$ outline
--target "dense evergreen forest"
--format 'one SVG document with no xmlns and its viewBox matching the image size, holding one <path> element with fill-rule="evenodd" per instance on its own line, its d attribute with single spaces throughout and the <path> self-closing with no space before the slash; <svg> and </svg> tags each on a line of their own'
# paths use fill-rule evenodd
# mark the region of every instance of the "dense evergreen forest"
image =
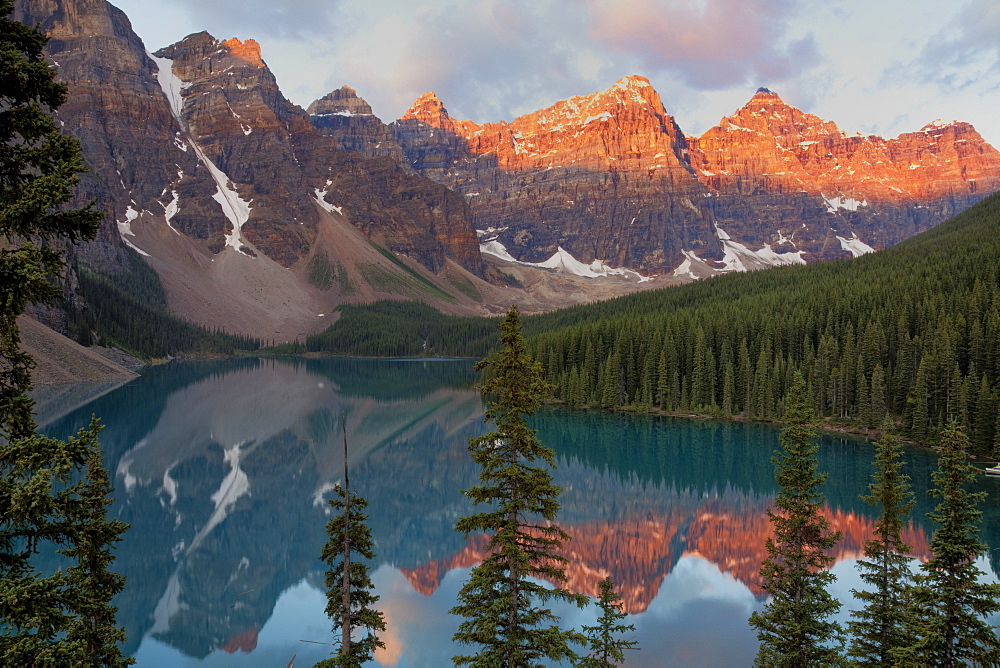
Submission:
<svg viewBox="0 0 1000 668">
<path fill-rule="evenodd" d="M 143 359 L 162 358 L 188 353 L 232 355 L 238 351 L 252 351 L 260 348 L 260 340 L 206 329 L 175 316 L 168 310 L 165 293 L 157 275 L 134 251 L 128 250 L 130 265 L 126 270 L 113 273 L 74 263 L 75 274 L 79 280 L 79 293 L 86 307 L 73 300 L 63 305 L 67 314 L 69 335 L 83 345 L 100 345 L 117 347 Z"/>
<path fill-rule="evenodd" d="M 796 371 L 803 372 L 815 413 L 828 420 L 876 429 L 887 414 L 895 418 L 906 436 L 929 443 L 952 416 L 971 436 L 975 451 L 984 455 L 1000 448 L 1000 197 L 996 194 L 939 227 L 879 253 L 837 262 L 722 276 L 677 288 L 639 293 L 601 303 L 523 318 L 531 355 L 542 362 L 559 398 L 573 406 L 657 408 L 671 412 L 743 417 L 764 420 L 780 419 L 785 394 Z M 424 305 L 383 302 L 366 306 L 342 307 L 340 320 L 326 332 L 309 338 L 298 350 L 364 355 L 427 355 L 482 356 L 495 339 L 496 320 L 447 317 Z"/>
<path fill-rule="evenodd" d="M 846 420 L 874 429 L 888 413 L 898 420 L 905 435 L 929 443 L 952 417 L 970 434 L 975 452 L 984 454 L 1000 450 L 1000 197 L 994 195 L 945 224 L 885 251 L 853 260 L 719 277 L 681 288 L 636 294 L 590 307 L 552 314 L 564 321 L 529 339 L 529 351 L 544 365 L 548 380 L 557 386 L 558 396 L 569 404 L 613 408 L 626 406 L 767 420 L 780 418 L 785 395 L 795 371 L 803 373 L 815 414 L 830 420 Z"/>
<path fill-rule="evenodd" d="M 523 318 L 530 354 L 544 364 L 547 380 L 557 386 L 557 397 L 571 406 L 648 409 L 764 420 L 780 419 L 785 393 L 796 370 L 804 374 L 815 413 L 828 421 L 876 429 L 887 415 L 895 418 L 906 437 L 932 443 L 947 420 L 953 417 L 970 434 L 975 452 L 1000 455 L 1000 193 L 930 231 L 884 251 L 852 260 L 722 276 L 681 287 L 640 293 L 599 303 Z M 90 308 L 70 313 L 70 324 L 78 339 L 116 345 L 148 358 L 194 351 L 226 354 L 259 348 L 259 342 L 199 328 L 169 314 L 163 292 L 152 270 L 139 261 L 129 275 L 113 276 L 80 268 L 81 290 Z M 497 319 L 446 316 L 423 304 L 385 301 L 369 305 L 341 307 L 339 320 L 326 331 L 273 351 L 370 356 L 483 356 L 495 344 Z"/>
</svg>

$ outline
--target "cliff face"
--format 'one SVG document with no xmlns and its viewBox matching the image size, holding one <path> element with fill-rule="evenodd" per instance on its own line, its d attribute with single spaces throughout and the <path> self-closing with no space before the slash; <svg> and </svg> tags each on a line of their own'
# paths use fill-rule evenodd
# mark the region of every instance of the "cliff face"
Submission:
<svg viewBox="0 0 1000 668">
<path fill-rule="evenodd" d="M 313 128 L 308 116 L 282 96 L 272 75 L 260 58 L 259 48 L 252 40 L 220 42 L 203 32 L 156 53 L 170 65 L 172 73 L 181 81 L 182 110 L 179 118 L 206 157 L 229 178 L 251 212 L 243 232 L 253 245 L 288 267 L 309 253 L 317 218 L 316 203 L 328 211 L 336 210 L 382 246 L 411 256 L 434 272 L 451 256 L 472 272 L 481 273 L 475 237 L 462 199 L 439 185 L 400 169 L 390 158 L 372 159 L 356 154 L 346 154 Z"/>
<path fill-rule="evenodd" d="M 605 92 L 563 101 L 547 109 L 504 123 L 481 125 L 452 119 L 436 96 L 424 95 L 392 128 L 416 170 L 466 194 L 477 229 L 494 231 L 486 240 L 497 240 L 516 259 L 535 263 L 550 258 L 561 247 L 586 264 L 598 259 L 613 265 L 654 272 L 673 260 L 679 264 L 682 248 L 699 248 L 714 237 L 710 218 L 694 202 L 706 192 L 686 162 L 686 139 L 647 80 L 641 77 L 627 77 Z"/>
<path fill-rule="evenodd" d="M 625 77 L 606 91 L 570 99 L 507 123 L 479 124 L 452 119 L 437 96 L 425 94 L 392 128 L 411 165 L 418 171 L 467 195 L 475 224 L 517 260 L 538 261 L 550 257 L 560 246 L 585 263 L 597 259 L 643 271 L 697 277 L 719 271 L 833 259 L 891 245 L 954 215 L 1000 187 L 1000 153 L 984 141 L 969 124 L 936 122 L 894 139 L 844 134 L 835 124 L 789 106 L 772 92 L 761 88 L 745 106 L 699 137 L 687 137 L 665 110 L 653 87 L 642 77 Z"/>
<path fill-rule="evenodd" d="M 307 110 L 311 122 L 321 134 L 333 140 L 339 148 L 373 157 L 384 157 L 391 158 L 405 168 L 407 164 L 402 149 L 383 122 L 373 114 L 371 107 L 350 87 L 344 86 L 311 103 Z"/>
<path fill-rule="evenodd" d="M 68 100 L 57 112 L 67 131 L 79 137 L 89 169 L 77 194 L 77 204 L 94 199 L 107 215 L 97 241 L 79 251 L 88 263 L 111 269 L 127 262 L 123 246 L 132 245 L 162 274 L 166 266 L 190 284 L 212 282 L 219 277 L 198 274 L 223 254 L 272 261 L 277 267 L 255 270 L 245 263 L 239 266 L 268 284 L 244 288 L 262 311 L 274 310 L 264 294 L 277 281 L 293 292 L 306 292 L 304 264 L 317 254 L 334 253 L 330 225 L 350 224 L 384 249 L 405 255 L 434 273 L 452 261 L 474 274 L 483 274 L 476 236 L 463 197 L 400 166 L 390 157 L 371 158 L 339 149 L 335 141 L 317 132 L 306 113 L 285 99 L 254 40 L 218 40 L 204 31 L 150 54 L 123 13 L 103 0 L 18 0 L 14 18 L 38 26 L 51 37 L 45 52 L 57 69 L 57 78 L 68 85 Z M 203 288 L 186 303 L 233 302 L 229 287 L 217 282 L 214 290 Z M 322 300 L 345 298 L 332 293 L 297 306 L 309 318 L 333 308 Z M 246 332 L 223 319 L 200 318 L 171 298 L 179 313 L 210 325 Z M 393 295 L 366 288 L 363 275 L 353 270 L 350 281 L 361 298 Z M 347 265 L 359 252 L 344 250 L 350 257 L 332 257 L 331 262 Z M 368 264 L 381 262 L 378 250 L 371 249 Z"/>
<path fill-rule="evenodd" d="M 97 208 L 107 214 L 96 243 L 80 248 L 84 257 L 100 263 L 118 263 L 122 246 L 116 220 L 127 224 L 130 216 L 145 209 L 162 213 L 165 209 L 159 201 L 164 185 L 176 177 L 177 171 L 193 172 L 197 162 L 193 154 L 182 151 L 173 140 L 178 129 L 156 79 L 156 66 L 146 55 L 145 48 L 123 12 L 101 0 L 22 0 L 15 3 L 14 18 L 28 25 L 37 25 L 51 38 L 45 49 L 58 71 L 57 79 L 69 84 L 68 97 L 57 113 L 64 126 L 81 141 L 89 172 L 83 174 L 73 202 L 77 206 L 95 199 Z"/>
<path fill-rule="evenodd" d="M 691 164 L 697 177 L 716 197 L 711 202 L 717 225 L 746 243 L 758 245 L 793 235 L 796 248 L 807 251 L 812 258 L 833 259 L 844 252 L 836 237 L 849 238 L 855 235 L 875 249 L 891 245 L 949 218 L 1000 187 L 1000 155 L 968 123 L 932 123 L 918 131 L 887 140 L 874 135 L 848 135 L 832 123 L 787 105 L 775 93 L 761 88 L 744 107 L 689 143 Z M 748 208 L 759 223 L 759 229 L 747 229 Z"/>
</svg>

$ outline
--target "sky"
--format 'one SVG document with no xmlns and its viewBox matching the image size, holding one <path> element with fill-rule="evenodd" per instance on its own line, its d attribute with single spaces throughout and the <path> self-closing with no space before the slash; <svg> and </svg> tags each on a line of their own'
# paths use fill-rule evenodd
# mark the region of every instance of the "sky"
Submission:
<svg viewBox="0 0 1000 668">
<path fill-rule="evenodd" d="M 174 0 L 110 0 L 125 12 L 150 52 L 204 29 L 219 39 L 256 39 L 285 96 L 302 107 L 345 84 L 355 89 L 386 124 L 402 116 L 419 95 L 434 90 L 452 117 L 484 123 L 506 120 L 547 107 L 560 100 L 606 89 L 621 77 L 636 74 L 648 77 L 684 133 L 698 135 L 745 104 L 760 86 L 772 89 L 788 104 L 836 123 L 842 130 L 891 137 L 917 130 L 936 119 L 969 121 L 994 146 L 1000 149 L 1000 4 L 994 0 Z"/>
</svg>

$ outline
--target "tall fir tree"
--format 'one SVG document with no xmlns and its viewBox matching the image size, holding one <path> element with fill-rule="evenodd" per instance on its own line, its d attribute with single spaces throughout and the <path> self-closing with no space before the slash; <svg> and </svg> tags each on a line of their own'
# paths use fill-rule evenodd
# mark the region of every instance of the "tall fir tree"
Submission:
<svg viewBox="0 0 1000 668">
<path fill-rule="evenodd" d="M 367 501 L 359 495 L 350 493 L 346 425 L 342 416 L 342 428 L 344 432 L 344 484 L 335 486 L 336 497 L 328 502 L 336 514 L 326 525 L 328 540 L 321 553 L 321 559 L 330 566 L 326 574 L 327 600 L 326 613 L 333 621 L 334 632 L 340 631 L 339 650 L 329 658 L 317 663 L 317 667 L 347 666 L 353 668 L 360 668 L 364 662 L 372 659 L 376 650 L 385 646 L 375 633 L 386 629 L 383 614 L 372 606 L 381 598 L 375 593 L 366 563 L 351 558 L 355 553 L 370 561 L 375 558 L 373 542 L 364 511 L 367 507 Z M 363 637 L 356 640 L 352 637 L 357 629 L 365 629 Z"/>
<path fill-rule="evenodd" d="M 452 657 L 456 665 L 521 667 L 538 665 L 540 659 L 559 660 L 577 658 L 570 644 L 586 642 L 581 633 L 560 629 L 558 617 L 545 605 L 550 601 L 571 601 L 583 608 L 588 597 L 574 594 L 558 586 L 546 586 L 541 580 L 561 583 L 566 581 L 560 549 L 569 536 L 554 523 L 559 507 L 560 488 L 553 483 L 549 469 L 555 466 L 553 451 L 542 444 L 523 419 L 536 410 L 552 389 L 543 379 L 541 366 L 526 354 L 518 309 L 512 306 L 501 324 L 500 351 L 476 364 L 477 371 L 488 372 L 480 390 L 489 397 L 485 419 L 493 423 L 495 430 L 469 440 L 473 460 L 481 467 L 480 484 L 463 492 L 476 504 L 491 504 L 492 509 L 458 519 L 456 530 L 463 534 L 486 533 L 488 537 L 487 558 L 472 570 L 451 612 L 464 618 L 453 638 L 457 643 L 476 647 L 476 653 Z"/>
<path fill-rule="evenodd" d="M 89 452 L 84 479 L 74 487 L 78 496 L 78 510 L 74 514 L 80 524 L 75 533 L 72 547 L 59 550 L 77 562 L 67 569 L 68 585 L 78 594 L 73 597 L 72 611 L 75 615 L 66 635 L 66 642 L 77 647 L 79 656 L 86 656 L 87 660 L 77 660 L 74 665 L 115 668 L 134 664 L 134 659 L 122 655 L 119 645 L 124 643 L 126 638 L 124 629 L 116 624 L 116 607 L 111 604 L 112 599 L 124 589 L 125 577 L 108 569 L 115 559 L 112 549 L 115 543 L 120 542 L 129 525 L 119 520 L 106 518 L 106 508 L 112 503 L 111 496 L 113 490 L 103 463 L 103 457 L 97 437 L 101 427 L 94 417 L 88 429 L 78 432 L 77 439 L 88 447 Z"/>
<path fill-rule="evenodd" d="M 875 466 L 868 494 L 860 498 L 880 511 L 875 526 L 873 539 L 865 543 L 864 558 L 856 563 L 862 579 L 869 588 L 861 591 L 854 590 L 855 598 L 864 603 L 864 607 L 851 613 L 854 619 L 848 623 L 852 639 L 848 654 L 860 665 L 891 665 L 894 653 L 912 644 L 914 639 L 907 629 L 907 611 L 912 580 L 910 547 L 901 537 L 915 502 L 909 486 L 909 477 L 903 473 L 902 448 L 899 438 L 891 432 L 891 424 L 887 419 L 883 426 L 884 436 L 876 445 Z"/>
<path fill-rule="evenodd" d="M 636 650 L 639 642 L 622 637 L 626 632 L 635 631 L 635 625 L 621 623 L 628 615 L 621 609 L 621 598 L 615 590 L 613 581 L 609 577 L 599 582 L 600 594 L 596 602 L 602 613 L 594 626 L 582 625 L 582 630 L 587 639 L 589 654 L 574 664 L 580 668 L 608 668 L 624 663 L 624 650 Z"/>
<path fill-rule="evenodd" d="M 817 454 L 818 450 L 804 379 L 797 372 L 789 393 L 785 418 L 790 424 L 780 434 L 781 449 L 772 459 L 779 490 L 772 510 L 767 511 L 775 534 L 766 541 L 767 556 L 760 570 L 763 588 L 771 597 L 762 611 L 753 613 L 749 621 L 761 643 L 754 665 L 793 668 L 820 665 L 839 665 L 842 661 L 843 636 L 841 626 L 831 619 L 841 605 L 826 589 L 836 578 L 828 569 L 834 560 L 827 553 L 841 537 L 839 532 L 831 533 L 821 512 L 825 499 L 819 488 L 828 476 L 818 472 Z"/>
<path fill-rule="evenodd" d="M 103 467 L 93 463 L 98 451 L 97 424 L 66 441 L 34 434 L 33 401 L 28 395 L 34 360 L 21 349 L 17 319 L 32 304 L 53 302 L 58 295 L 58 280 L 65 265 L 59 250 L 61 244 L 94 238 L 101 215 L 90 208 L 65 209 L 84 166 L 78 141 L 61 131 L 52 113 L 65 99 L 66 87 L 54 81 L 54 71 L 44 59 L 45 34 L 11 19 L 12 0 L 0 0 L 0 235 L 3 239 L 0 249 L 0 665 L 123 665 L 129 661 L 121 657 L 116 644 L 124 635 L 114 624 L 114 608 L 108 603 L 122 581 L 105 569 L 111 560 L 110 549 L 125 527 L 104 518 L 108 486 L 102 481 Z M 54 548 L 78 560 L 69 570 L 50 574 L 39 573 L 32 563 L 37 552 Z M 86 476 L 79 478 L 88 461 L 93 462 Z"/>
<path fill-rule="evenodd" d="M 1000 612 L 1000 585 L 981 582 L 982 572 L 975 562 L 987 549 L 979 538 L 979 527 L 982 515 L 977 506 L 986 498 L 986 492 L 970 492 L 965 488 L 978 474 L 968 459 L 969 441 L 955 421 L 950 421 L 941 434 L 939 464 L 932 477 L 935 487 L 928 492 L 942 501 L 928 516 L 938 525 L 929 544 L 932 557 L 920 566 L 912 596 L 913 604 L 908 616 L 909 630 L 916 638 L 915 643 L 895 653 L 905 665 L 928 665 L 948 667 L 969 665 L 1000 666 L 1000 639 L 983 617 Z"/>
</svg>

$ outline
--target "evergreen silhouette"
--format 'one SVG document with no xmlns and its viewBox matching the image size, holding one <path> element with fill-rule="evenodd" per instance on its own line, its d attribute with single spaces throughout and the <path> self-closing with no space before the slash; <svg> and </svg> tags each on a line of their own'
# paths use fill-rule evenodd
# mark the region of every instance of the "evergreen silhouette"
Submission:
<svg viewBox="0 0 1000 668">
<path fill-rule="evenodd" d="M 553 483 L 549 469 L 554 466 L 554 453 L 539 442 L 534 431 L 527 426 L 523 417 L 534 412 L 552 389 L 543 379 L 541 365 L 525 353 L 518 309 L 511 307 L 501 324 L 500 352 L 477 363 L 476 370 L 489 372 L 480 389 L 489 397 L 485 419 L 492 422 L 496 430 L 469 440 L 473 460 L 481 467 L 480 484 L 463 492 L 476 504 L 490 504 L 493 509 L 458 519 L 455 529 L 465 535 L 484 533 L 488 534 L 487 555 L 483 562 L 472 569 L 451 612 L 464 618 L 453 638 L 458 644 L 475 646 L 475 654 L 454 656 L 455 665 L 520 667 L 538 665 L 539 659 L 559 660 L 576 658 L 569 644 L 586 642 L 581 634 L 559 628 L 557 616 L 544 605 L 551 600 L 571 601 L 583 608 L 588 597 L 539 583 L 540 578 L 560 583 L 566 580 L 560 548 L 570 537 L 554 523 L 559 507 L 560 488 Z"/>
<path fill-rule="evenodd" d="M 614 589 L 614 583 L 609 577 L 599 582 L 600 594 L 597 601 L 601 614 L 594 626 L 582 625 L 582 630 L 587 639 L 590 653 L 575 664 L 581 668 L 604 668 L 619 665 L 624 661 L 624 650 L 637 649 L 638 641 L 622 638 L 624 633 L 636 630 L 634 625 L 621 623 L 628 616 L 621 608 L 621 598 Z"/>
<path fill-rule="evenodd" d="M 985 492 L 971 493 L 965 488 L 978 474 L 968 459 L 969 439 L 952 421 L 945 428 L 942 436 L 938 470 L 933 473 L 934 488 L 928 492 L 942 501 L 928 516 L 938 525 L 929 544 L 932 558 L 921 565 L 912 594 L 913 604 L 908 616 L 908 630 L 917 638 L 913 644 L 897 652 L 896 656 L 907 665 L 961 666 L 968 665 L 1000 666 L 1000 642 L 993 628 L 984 620 L 985 616 L 1000 612 L 1000 585 L 980 582 L 981 571 L 975 562 L 987 549 L 978 537 L 982 514 L 977 507 L 985 498 Z"/>
<path fill-rule="evenodd" d="M 358 554 L 368 560 L 375 559 L 371 535 L 364 512 L 367 502 L 362 496 L 350 493 L 349 484 L 346 424 L 342 415 L 342 428 L 344 432 L 344 485 L 335 484 L 336 497 L 328 502 L 336 514 L 326 526 L 328 540 L 322 549 L 321 559 L 330 566 L 326 574 L 327 600 L 326 613 L 333 621 L 334 631 L 340 630 L 339 650 L 330 657 L 315 664 L 322 667 L 347 666 L 358 668 L 366 661 L 371 660 L 376 649 L 385 646 L 375 633 L 386 629 L 382 613 L 373 607 L 380 597 L 373 593 L 374 587 L 365 563 L 351 558 L 351 554 Z M 365 635 L 356 641 L 352 636 L 357 629 L 365 629 Z"/>
<path fill-rule="evenodd" d="M 767 556 L 761 567 L 762 587 L 771 597 L 762 611 L 753 613 L 748 622 L 756 629 L 760 645 L 755 665 L 798 667 L 822 665 L 841 664 L 842 630 L 831 618 L 841 605 L 826 589 L 836 577 L 828 570 L 834 559 L 826 554 L 840 538 L 840 532 L 831 533 L 821 511 L 825 499 L 819 489 L 827 476 L 818 472 L 815 431 L 809 424 L 812 417 L 807 405 L 805 382 L 797 373 L 790 393 L 785 418 L 790 424 L 780 434 L 781 449 L 773 458 L 776 481 L 779 487 L 773 510 L 767 510 L 775 534 L 766 540 Z"/>
<path fill-rule="evenodd" d="M 32 399 L 28 396 L 34 360 L 20 349 L 20 331 L 16 320 L 33 304 L 52 304 L 59 295 L 59 283 L 65 264 L 60 252 L 61 245 L 94 238 L 101 216 L 88 206 L 78 209 L 64 208 L 84 168 L 78 141 L 62 133 L 52 113 L 65 100 L 66 90 L 44 58 L 45 34 L 11 19 L 12 0 L 0 0 L 0 237 L 0 421 L 0 665 L 127 665 L 117 646 L 125 634 L 113 624 L 115 610 L 108 601 L 122 586 L 122 578 L 109 572 L 112 544 L 119 539 L 126 525 L 105 518 L 109 484 L 99 459 L 98 424 L 65 441 L 35 434 Z M 68 570 L 49 574 L 38 572 L 32 561 L 36 554 L 54 549 L 77 560 Z"/>
<path fill-rule="evenodd" d="M 117 626 L 115 616 L 117 608 L 111 604 L 112 599 L 125 587 L 125 577 L 108 569 L 115 559 L 111 547 L 121 540 L 129 525 L 123 521 L 106 518 L 106 507 L 113 502 L 110 497 L 113 491 L 104 463 L 97 437 L 101 427 L 94 417 L 88 429 L 79 431 L 77 438 L 90 449 L 84 479 L 74 487 L 78 495 L 78 507 L 75 518 L 80 524 L 70 548 L 60 549 L 61 553 L 75 559 L 76 565 L 67 568 L 68 586 L 76 592 L 73 610 L 75 617 L 67 632 L 66 642 L 79 648 L 79 656 L 87 657 L 86 661 L 76 660 L 75 665 L 118 667 L 134 664 L 134 659 L 123 657 L 119 645 L 126 641 L 124 629 Z"/>
<path fill-rule="evenodd" d="M 915 501 L 909 486 L 909 477 L 902 472 L 902 447 L 899 438 L 891 432 L 891 425 L 886 423 L 883 428 L 885 435 L 876 445 L 875 468 L 869 488 L 869 494 L 860 498 L 880 511 L 874 530 L 874 538 L 865 544 L 864 558 L 856 562 L 863 581 L 870 589 L 852 591 L 864 607 L 852 612 L 853 620 L 847 623 L 853 638 L 848 653 L 859 665 L 890 665 L 896 652 L 913 644 L 914 639 L 907 627 L 909 598 L 913 577 L 910 567 L 911 547 L 903 541 L 902 535 Z"/>
</svg>

